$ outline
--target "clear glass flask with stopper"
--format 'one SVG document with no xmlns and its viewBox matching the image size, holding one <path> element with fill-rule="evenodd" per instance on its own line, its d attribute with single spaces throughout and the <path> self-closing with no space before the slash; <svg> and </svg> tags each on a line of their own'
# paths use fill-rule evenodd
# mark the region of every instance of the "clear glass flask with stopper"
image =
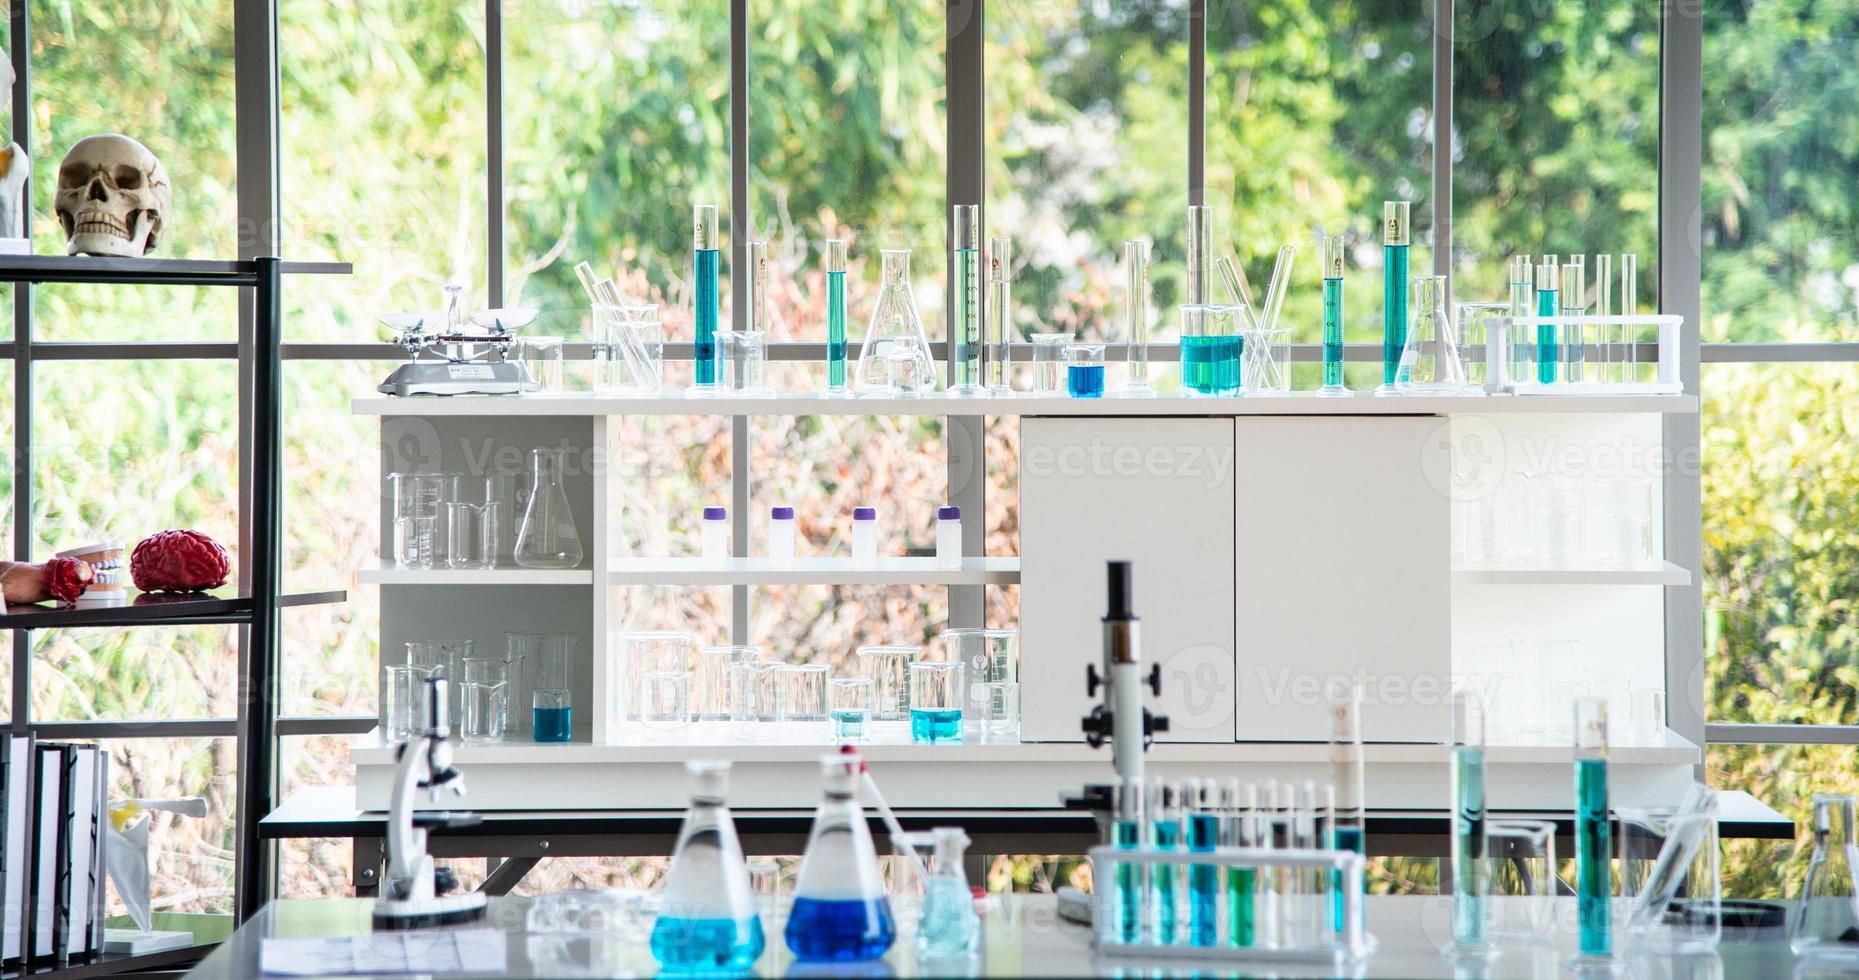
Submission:
<svg viewBox="0 0 1859 980">
<path fill-rule="evenodd" d="M 931 959 L 966 955 L 978 947 L 980 925 L 972 891 L 964 868 L 965 852 L 970 840 L 960 827 L 933 827 L 934 852 L 917 927 L 917 951 L 919 956 Z"/>
<path fill-rule="evenodd" d="M 877 860 L 863 810 L 856 798 L 862 763 L 860 755 L 848 753 L 820 757 L 824 797 L 816 813 L 804 855 L 784 936 L 789 949 L 801 960 L 846 962 L 875 959 L 886 954 L 895 939 L 896 928 L 877 865 Z"/>
<path fill-rule="evenodd" d="M 582 562 L 584 553 L 563 483 L 563 450 L 537 447 L 531 454 L 531 488 L 514 547 L 514 560 L 521 567 L 560 569 L 578 567 Z"/>
<path fill-rule="evenodd" d="M 909 280 L 909 249 L 886 249 L 881 251 L 881 287 L 864 338 L 857 367 L 856 388 L 861 395 L 914 395 L 934 388 L 935 367 L 930 357 L 929 344 Z"/>
<path fill-rule="evenodd" d="M 726 804 L 730 763 L 721 761 L 694 761 L 685 763 L 691 784 L 691 802 L 684 819 L 662 892 L 658 916 L 651 933 L 649 949 L 667 971 L 704 973 L 721 971 L 738 972 L 749 970 L 764 951 L 765 939 L 744 855 Z"/>
<path fill-rule="evenodd" d="M 1802 900 L 1790 934 L 1791 947 L 1798 956 L 1815 960 L 1838 958 L 1849 963 L 1859 961 L 1859 942 L 1854 939 L 1859 927 L 1859 878 L 1854 877 L 1859 866 L 1859 846 L 1854 839 L 1855 797 L 1851 795 L 1816 794 L 1813 799 L 1814 850 L 1802 890 Z"/>
</svg>

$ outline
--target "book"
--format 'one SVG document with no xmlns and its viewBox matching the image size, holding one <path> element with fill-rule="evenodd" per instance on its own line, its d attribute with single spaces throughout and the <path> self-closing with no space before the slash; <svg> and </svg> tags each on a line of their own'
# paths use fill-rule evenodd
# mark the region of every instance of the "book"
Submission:
<svg viewBox="0 0 1859 980">
<path fill-rule="evenodd" d="M 65 758 L 70 746 L 48 743 L 37 746 L 33 800 L 34 844 L 31 850 L 31 866 L 27 901 L 26 934 L 23 946 L 29 958 L 50 958 L 54 953 L 57 885 L 59 872 L 65 863 L 62 842 L 64 825 L 61 792 L 63 776 L 66 771 Z"/>
<path fill-rule="evenodd" d="M 87 954 L 91 928 L 90 918 L 93 903 L 96 818 L 95 807 L 99 750 L 95 744 L 72 745 L 61 795 L 64 812 L 65 864 L 59 882 L 56 955 L 61 959 L 81 958 Z"/>
<path fill-rule="evenodd" d="M 109 819 L 110 757 L 107 746 L 99 745 L 97 751 L 94 815 L 92 829 L 94 854 L 92 862 L 90 933 L 86 949 L 93 954 L 104 949 L 106 928 L 105 921 L 108 876 L 104 856 L 107 839 L 107 823 Z"/>
<path fill-rule="evenodd" d="M 0 960 L 10 964 L 19 961 L 23 953 L 24 916 L 30 861 L 27 845 L 33 807 L 33 765 L 36 755 L 33 736 L 22 733 L 0 732 L 0 902 L 4 905 L 3 918 L 4 941 L 0 945 Z"/>
</svg>

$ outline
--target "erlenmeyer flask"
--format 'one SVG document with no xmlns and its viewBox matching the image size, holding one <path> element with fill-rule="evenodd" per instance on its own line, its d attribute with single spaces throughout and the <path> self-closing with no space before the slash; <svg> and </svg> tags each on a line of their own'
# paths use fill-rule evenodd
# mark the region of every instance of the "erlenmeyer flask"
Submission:
<svg viewBox="0 0 1859 980">
<path fill-rule="evenodd" d="M 909 280 L 909 249 L 887 249 L 882 251 L 881 288 L 862 344 L 856 375 L 856 388 L 859 393 L 878 395 L 916 394 L 933 390 L 936 376 L 935 366 L 929 355 L 930 347 Z"/>
<path fill-rule="evenodd" d="M 1455 331 L 1446 310 L 1447 278 L 1443 276 L 1418 276 L 1413 279 L 1414 312 L 1397 371 L 1395 385 L 1399 392 L 1413 394 L 1462 394 L 1467 388 L 1466 376 Z"/>
<path fill-rule="evenodd" d="M 1802 900 L 1789 937 L 1795 954 L 1804 957 L 1828 957 L 1859 958 L 1859 943 L 1851 938 L 1859 923 L 1859 878 L 1855 879 L 1855 868 L 1859 866 L 1859 848 L 1854 841 L 1855 797 L 1851 795 L 1821 794 L 1814 795 L 1814 849 L 1803 887 Z"/>
<path fill-rule="evenodd" d="M 979 919 L 964 865 L 965 852 L 970 840 L 960 827 L 934 828 L 935 851 L 917 928 L 917 949 L 920 957 L 937 958 L 965 955 L 977 947 L 979 935 Z"/>
<path fill-rule="evenodd" d="M 519 527 L 514 549 L 514 560 L 522 567 L 558 569 L 579 567 L 583 559 L 583 549 L 562 482 L 562 449 L 539 448 L 532 451 L 530 496 Z"/>
<path fill-rule="evenodd" d="M 649 939 L 653 956 L 668 970 L 703 972 L 748 970 L 763 953 L 765 940 L 745 859 L 725 800 L 731 763 L 718 761 L 695 761 L 685 763 L 691 779 L 692 799 L 681 828 L 662 893 L 658 916 Z"/>
<path fill-rule="evenodd" d="M 855 753 L 821 756 L 824 797 L 810 832 L 785 932 L 786 944 L 799 959 L 813 961 L 855 961 L 882 957 L 894 942 L 896 930 L 878 870 L 876 856 L 862 808 L 855 798 L 862 759 Z"/>
</svg>

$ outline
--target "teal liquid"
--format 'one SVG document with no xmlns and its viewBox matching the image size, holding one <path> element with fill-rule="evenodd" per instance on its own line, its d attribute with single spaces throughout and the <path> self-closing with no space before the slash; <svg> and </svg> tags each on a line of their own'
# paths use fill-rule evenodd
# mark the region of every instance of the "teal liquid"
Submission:
<svg viewBox="0 0 1859 980">
<path fill-rule="evenodd" d="M 1183 381 L 1183 386 L 1193 392 L 1202 395 L 1230 394 L 1239 390 L 1241 382 L 1240 366 L 1243 340 L 1238 335 L 1181 337 L 1180 341 Z"/>
<path fill-rule="evenodd" d="M 1142 938 L 1142 889 L 1143 865 L 1125 863 L 1116 865 L 1114 874 L 1113 919 L 1115 930 L 1114 942 L 1127 944 L 1139 943 Z M 1113 824 L 1113 838 L 1115 847 L 1132 851 L 1140 847 L 1141 828 L 1139 822 L 1119 820 Z"/>
<path fill-rule="evenodd" d="M 959 742 L 961 738 L 962 709 L 921 709 L 911 708 L 911 729 L 913 741 L 923 743 Z"/>
<path fill-rule="evenodd" d="M 1250 947 L 1256 942 L 1254 897 L 1256 890 L 1256 868 L 1229 868 L 1227 880 L 1228 912 L 1228 943 L 1233 946 Z"/>
<path fill-rule="evenodd" d="M 978 249 L 959 249 L 954 251 L 955 295 L 956 308 L 952 380 L 955 385 L 971 386 L 981 384 L 982 346 L 980 324 L 980 258 Z"/>
<path fill-rule="evenodd" d="M 1344 931 L 1346 920 L 1346 897 L 1343 880 L 1342 871 L 1332 871 L 1332 908 L 1333 928 L 1339 935 Z M 1334 831 L 1334 849 L 1352 851 L 1358 854 L 1365 854 L 1365 837 L 1363 829 L 1359 826 L 1337 826 Z"/>
<path fill-rule="evenodd" d="M 537 707 L 532 710 L 532 725 L 533 741 L 538 742 L 558 743 L 571 741 L 572 724 L 571 719 L 572 707 Z"/>
<path fill-rule="evenodd" d="M 694 263 L 696 284 L 695 305 L 695 330 L 693 352 L 695 367 L 695 383 L 701 385 L 713 385 L 717 383 L 716 345 L 715 336 L 718 329 L 719 250 L 714 249 L 694 250 Z"/>
<path fill-rule="evenodd" d="M 649 942 L 651 953 L 667 972 L 698 973 L 739 973 L 750 970 L 765 949 L 765 936 L 758 918 L 736 919 L 692 919 L 660 915 L 655 923 Z"/>
<path fill-rule="evenodd" d="M 1152 942 L 1161 945 L 1171 945 L 1178 942 L 1178 868 L 1171 865 L 1159 864 L 1152 866 L 1151 892 L 1153 921 Z M 1179 820 L 1164 820 L 1153 823 L 1153 846 L 1160 850 L 1173 850 L 1181 847 L 1181 824 Z"/>
<path fill-rule="evenodd" d="M 1490 887 L 1486 859 L 1485 765 L 1483 749 L 1462 745 L 1454 749 L 1454 788 L 1455 800 L 1452 847 L 1453 879 L 1453 939 L 1456 944 L 1475 946 L 1485 944 L 1487 937 L 1487 904 Z"/>
<path fill-rule="evenodd" d="M 1101 398 L 1104 392 L 1105 380 L 1105 368 L 1101 365 L 1070 365 L 1067 371 L 1068 392 L 1072 398 Z"/>
<path fill-rule="evenodd" d="M 1406 339 L 1408 312 L 1409 245 L 1384 245 L 1384 387 L 1393 387 Z"/>
<path fill-rule="evenodd" d="M 1189 902 L 1188 943 L 1194 946 L 1215 946 L 1218 942 L 1219 866 L 1197 864 L 1189 866 L 1188 875 Z M 1213 814 L 1194 813 L 1187 818 L 1187 845 L 1190 852 L 1210 852 L 1217 846 L 1218 818 Z"/>
<path fill-rule="evenodd" d="M 830 712 L 835 738 L 841 740 L 859 740 L 865 736 L 868 719 L 868 712 L 858 708 L 834 709 Z"/>
<path fill-rule="evenodd" d="M 1323 384 L 1327 387 L 1341 387 L 1344 383 L 1344 279 L 1323 279 Z"/>
<path fill-rule="evenodd" d="M 937 877 L 928 881 L 917 926 L 917 948 L 920 955 L 927 957 L 946 957 L 970 952 L 977 946 L 979 935 L 979 919 L 975 910 L 973 895 L 961 880 Z"/>
<path fill-rule="evenodd" d="M 1549 325 L 1539 325 L 1537 329 L 1538 379 L 1539 383 L 1553 383 L 1557 377 L 1557 360 L 1556 327 Z M 1537 292 L 1537 316 L 1550 317 L 1557 315 L 1557 290 L 1540 288 Z"/>
<path fill-rule="evenodd" d="M 847 357 L 846 320 L 846 272 L 829 272 L 827 276 L 828 286 L 828 317 L 827 366 L 829 387 L 837 389 L 846 387 Z"/>
<path fill-rule="evenodd" d="M 1575 762 L 1577 893 L 1579 948 L 1583 955 L 1605 956 L 1611 954 L 1611 833 L 1608 821 L 1607 763 L 1605 759 L 1585 758 Z"/>
</svg>

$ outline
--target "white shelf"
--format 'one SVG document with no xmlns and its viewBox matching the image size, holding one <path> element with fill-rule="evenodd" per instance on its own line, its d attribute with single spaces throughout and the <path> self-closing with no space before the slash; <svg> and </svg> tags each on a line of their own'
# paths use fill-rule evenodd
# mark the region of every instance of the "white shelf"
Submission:
<svg viewBox="0 0 1859 980">
<path fill-rule="evenodd" d="M 380 560 L 357 570 L 357 581 L 366 584 L 406 585 L 592 585 L 594 578 L 591 569 L 548 570 L 523 568 L 515 566 L 486 569 L 406 569 L 398 567 L 390 560 Z"/>
<path fill-rule="evenodd" d="M 1672 562 L 1663 560 L 1640 567 L 1501 568 L 1454 568 L 1453 575 L 1454 584 L 1493 585 L 1625 585 L 1680 586 L 1690 585 L 1692 578 L 1688 570 Z"/>
<path fill-rule="evenodd" d="M 364 396 L 352 400 L 354 414 L 385 416 L 484 416 L 731 415 L 1130 416 L 1379 415 L 1424 415 L 1697 413 L 1699 400 L 1694 395 L 1602 395 L 1536 398 L 1510 396 L 1420 397 L 1374 397 L 1361 391 L 1346 398 L 1317 397 L 1311 392 L 1232 398 L 1194 398 L 1182 397 L 1075 399 L 1063 396 L 1022 394 L 1011 397 L 959 397 L 941 393 L 920 397 L 829 397 L 817 392 L 783 392 L 767 397 L 686 397 L 681 391 L 651 397 L 608 395 L 584 390 L 499 396 L 410 397 Z"/>
<path fill-rule="evenodd" d="M 775 568 L 767 558 L 731 558 L 722 566 L 706 565 L 701 558 L 616 558 L 609 563 L 608 582 L 615 585 L 871 585 L 881 586 L 1012 585 L 1020 581 L 1020 560 L 1016 557 L 966 558 L 959 569 L 941 568 L 933 557 L 881 559 L 876 568 L 857 568 L 848 557 L 797 558 L 790 568 Z"/>
</svg>

